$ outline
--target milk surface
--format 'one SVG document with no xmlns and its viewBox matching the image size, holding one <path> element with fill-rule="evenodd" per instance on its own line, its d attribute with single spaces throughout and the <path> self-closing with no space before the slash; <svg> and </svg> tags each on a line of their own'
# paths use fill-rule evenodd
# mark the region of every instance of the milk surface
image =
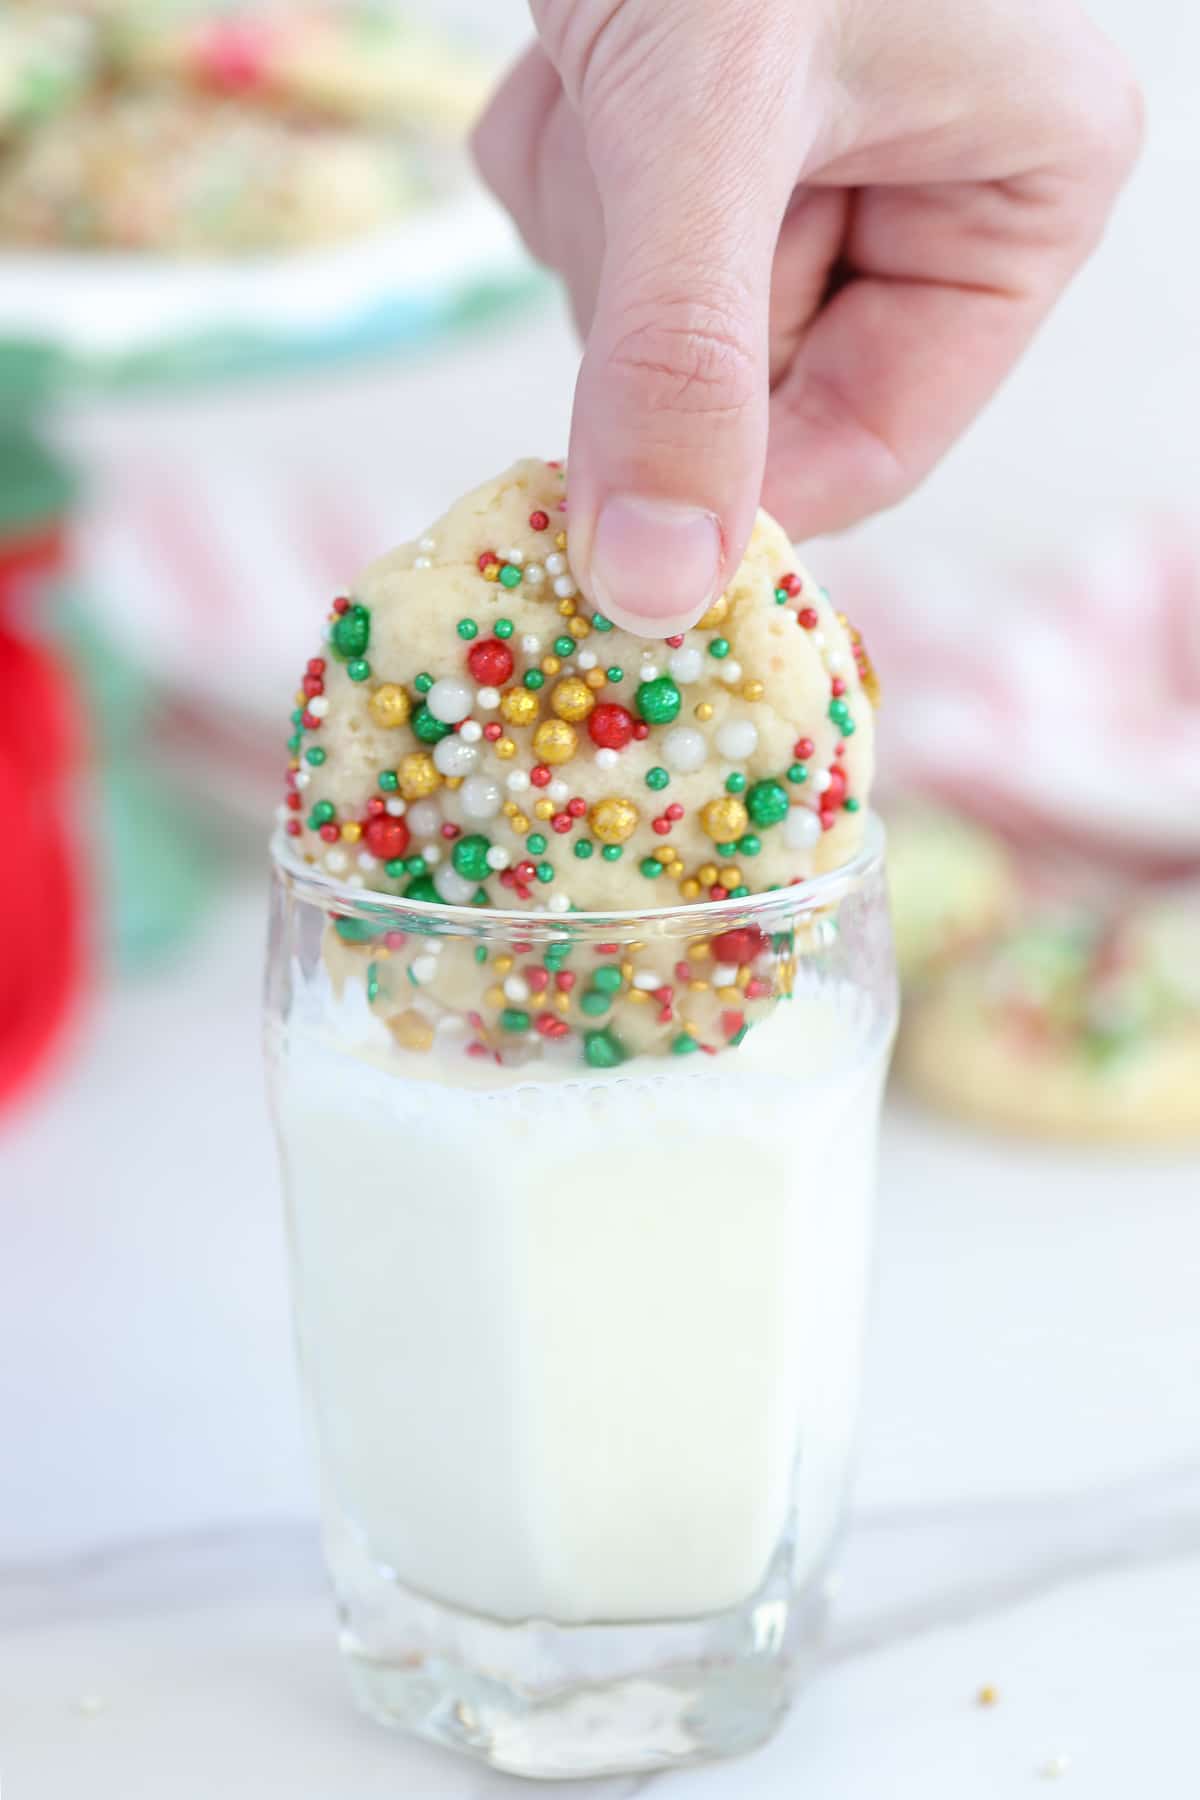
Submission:
<svg viewBox="0 0 1200 1800">
<path fill-rule="evenodd" d="M 714 1058 L 638 1059 L 616 1071 L 484 1068 L 450 1052 L 392 1062 L 346 1049 L 315 1025 L 288 1028 L 276 1098 L 293 1237 L 302 1362 L 321 1440 L 326 1509 L 355 1531 L 373 1562 L 425 1596 L 504 1621 L 547 1618 L 566 1623 L 684 1619 L 735 1606 L 754 1592 L 789 1526 L 798 1580 L 825 1556 L 840 1507 L 855 1414 L 879 1097 L 889 1032 L 853 990 L 814 985 L 781 1006 L 735 1050 Z"/>
</svg>

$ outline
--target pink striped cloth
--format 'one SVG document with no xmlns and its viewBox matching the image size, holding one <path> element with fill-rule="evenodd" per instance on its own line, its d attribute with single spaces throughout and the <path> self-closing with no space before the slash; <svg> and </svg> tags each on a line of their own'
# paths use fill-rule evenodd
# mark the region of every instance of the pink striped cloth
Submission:
<svg viewBox="0 0 1200 1800">
<path fill-rule="evenodd" d="M 910 558 L 902 573 L 845 558 L 836 598 L 862 632 L 881 677 L 880 776 L 885 798 L 923 793 L 991 826 L 1034 856 L 1063 856 L 1132 876 L 1169 876 L 1200 867 L 1200 543 L 1169 521 L 1110 527 L 1070 561 L 1029 571 Z"/>
<path fill-rule="evenodd" d="M 1167 875 L 1200 865 L 1200 542 L 1166 521 L 1107 527 L 1070 561 L 1029 571 L 928 546 L 890 567 L 847 539 L 829 547 L 837 601 L 862 632 L 883 684 L 880 767 L 884 798 L 925 793 L 998 829 L 1037 856 L 1067 854 L 1132 875 Z M 202 457 L 189 469 L 147 460 L 127 466 L 85 525 L 83 536 L 93 592 L 117 638 L 135 649 L 176 698 L 168 714 L 169 748 L 242 812 L 259 817 L 275 799 L 286 731 L 282 708 L 330 600 L 356 569 L 436 514 L 440 496 L 397 492 L 386 468 L 366 456 L 332 467 L 327 447 L 238 473 Z"/>
</svg>

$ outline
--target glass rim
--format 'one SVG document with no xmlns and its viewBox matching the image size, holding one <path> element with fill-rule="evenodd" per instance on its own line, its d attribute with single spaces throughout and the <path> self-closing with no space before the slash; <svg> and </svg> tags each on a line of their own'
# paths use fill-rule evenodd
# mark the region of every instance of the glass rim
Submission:
<svg viewBox="0 0 1200 1800">
<path fill-rule="evenodd" d="M 630 933 L 692 936 L 826 910 L 860 887 L 883 867 L 886 833 L 877 812 L 867 813 L 862 842 L 852 859 L 831 869 L 792 884 L 749 896 L 616 911 L 552 911 L 468 906 L 419 900 L 355 886 L 303 863 L 292 851 L 286 834 L 277 829 L 269 843 L 275 877 L 301 898 L 339 916 L 365 916 L 426 935 L 485 936 L 503 932 L 512 937 L 539 941 L 599 933 L 619 937 Z"/>
</svg>

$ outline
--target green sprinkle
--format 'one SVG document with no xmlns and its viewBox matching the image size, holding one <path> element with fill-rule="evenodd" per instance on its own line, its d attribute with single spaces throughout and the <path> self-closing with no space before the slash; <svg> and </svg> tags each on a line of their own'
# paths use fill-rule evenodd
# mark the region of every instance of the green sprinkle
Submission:
<svg viewBox="0 0 1200 1800">
<path fill-rule="evenodd" d="M 580 1008 L 586 1015 L 596 1017 L 608 1011 L 612 1004 L 612 997 L 602 991 L 592 990 L 584 994 L 580 1000 Z"/>
<path fill-rule="evenodd" d="M 695 1038 L 687 1033 L 682 1033 L 673 1040 L 671 1047 L 672 1053 L 676 1055 L 685 1055 L 699 1051 L 699 1046 Z"/>
<path fill-rule="evenodd" d="M 524 674 L 523 681 L 526 688 L 536 691 L 542 688 L 546 678 L 540 669 L 530 669 Z"/>
<path fill-rule="evenodd" d="M 452 727 L 434 716 L 423 702 L 412 716 L 411 727 L 414 734 L 422 743 L 435 744 L 451 732 Z"/>
<path fill-rule="evenodd" d="M 526 1032 L 530 1026 L 530 1016 L 528 1012 L 522 1009 L 514 1008 L 506 1008 L 501 1011 L 499 1021 L 501 1028 L 506 1031 L 515 1033 Z"/>
<path fill-rule="evenodd" d="M 350 607 L 335 620 L 330 633 L 331 646 L 336 656 L 345 661 L 360 659 L 364 656 L 368 646 L 370 634 L 370 614 L 368 609 L 359 603 Z"/>
<path fill-rule="evenodd" d="M 297 732 L 287 739 L 287 748 L 291 754 L 295 754 L 299 751 L 302 743 L 302 734 Z"/>
<path fill-rule="evenodd" d="M 336 810 L 333 804 L 328 801 L 320 801 L 315 804 L 310 815 L 309 826 L 314 829 L 334 819 Z"/>
<path fill-rule="evenodd" d="M 808 780 L 808 770 L 805 764 L 798 762 L 791 765 L 787 771 L 787 779 L 794 784 L 802 784 Z"/>
<path fill-rule="evenodd" d="M 594 845 L 592 841 L 585 838 L 579 838 L 574 845 L 574 855 L 584 861 L 592 856 L 594 851 Z"/>
<path fill-rule="evenodd" d="M 730 1047 L 737 1047 L 743 1042 L 750 1028 L 748 1023 L 742 1026 L 728 1041 Z"/>
<path fill-rule="evenodd" d="M 728 776 L 724 784 L 727 792 L 731 794 L 738 794 L 744 791 L 746 784 L 746 778 L 743 773 L 735 771 Z"/>
<path fill-rule="evenodd" d="M 430 690 L 434 683 L 433 678 L 428 672 L 421 672 L 416 677 L 414 681 L 414 686 L 417 691 L 422 694 L 426 693 Z"/>
<path fill-rule="evenodd" d="M 491 871 L 487 859 L 491 847 L 489 839 L 481 834 L 470 834 L 455 842 L 452 852 L 452 863 L 456 872 L 465 878 L 474 881 L 483 881 Z"/>
<path fill-rule="evenodd" d="M 738 840 L 737 850 L 744 856 L 756 856 L 761 850 L 762 846 L 761 839 L 755 834 L 747 833 Z"/>
<path fill-rule="evenodd" d="M 511 637 L 514 629 L 513 621 L 507 618 L 500 618 L 494 625 L 494 633 L 498 638 L 505 639 Z"/>
<path fill-rule="evenodd" d="M 657 879 L 664 871 L 664 866 L 651 856 L 642 860 L 639 865 L 641 874 L 650 879 Z"/>
<path fill-rule="evenodd" d="M 547 840 L 542 833 L 534 831 L 526 838 L 526 847 L 532 855 L 541 855 L 546 849 Z"/>
<path fill-rule="evenodd" d="M 731 647 L 728 639 L 718 636 L 710 641 L 707 647 L 709 654 L 719 660 L 723 660 L 729 653 Z"/>
<path fill-rule="evenodd" d="M 592 614 L 591 622 L 592 626 L 598 631 L 605 633 L 610 631 L 614 628 L 612 622 L 599 612 Z"/>
<path fill-rule="evenodd" d="M 549 883 L 553 881 L 555 873 L 553 864 L 547 861 L 543 861 L 536 866 L 535 873 L 538 880 L 543 883 Z"/>
<path fill-rule="evenodd" d="M 591 986 L 600 991 L 610 994 L 616 993 L 621 988 L 623 979 L 619 968 L 613 965 L 606 965 L 600 967 L 593 972 Z"/>
<path fill-rule="evenodd" d="M 620 666 L 612 665 L 606 671 L 606 676 L 608 681 L 613 684 L 619 684 L 624 678 L 624 671 Z"/>
<path fill-rule="evenodd" d="M 476 621 L 470 618 L 463 618 L 458 621 L 456 629 L 460 638 L 470 641 L 476 638 L 479 629 Z"/>
<path fill-rule="evenodd" d="M 405 867 L 408 874 L 412 876 L 421 876 L 427 872 L 427 867 L 422 854 L 416 853 L 405 859 Z"/>
<path fill-rule="evenodd" d="M 515 564 L 505 564 L 499 570 L 498 579 L 500 584 L 507 589 L 513 589 L 520 584 L 522 577 L 522 570 Z"/>
<path fill-rule="evenodd" d="M 327 751 L 319 746 L 314 746 L 305 753 L 305 759 L 311 766 L 320 766 L 326 761 Z"/>
<path fill-rule="evenodd" d="M 335 920 L 335 931 L 342 940 L 349 943 L 361 943 L 370 941 L 376 934 L 375 928 L 362 920 L 346 917 Z"/>
<path fill-rule="evenodd" d="M 750 890 L 746 884 L 740 884 L 730 890 L 729 898 L 737 898 L 748 897 Z"/>
<path fill-rule="evenodd" d="M 843 807 L 845 811 L 852 813 L 859 811 L 861 803 L 858 798 L 852 797 L 848 797 L 843 803 Z"/>
<path fill-rule="evenodd" d="M 369 1004 L 374 1004 L 379 992 L 379 982 L 377 966 L 374 962 L 368 965 L 366 977 L 366 993 Z"/>
<path fill-rule="evenodd" d="M 362 659 L 355 659 L 347 664 L 347 674 L 352 681 L 361 683 L 370 677 L 371 667 L 367 661 Z"/>
<path fill-rule="evenodd" d="M 829 703 L 828 714 L 831 720 L 840 724 L 849 718 L 849 709 L 844 699 L 836 698 Z"/>
<path fill-rule="evenodd" d="M 298 727 L 302 725 L 304 716 L 304 709 L 298 708 L 293 710 L 290 716 L 290 720 L 292 724 Z"/>
<path fill-rule="evenodd" d="M 384 866 L 385 874 L 390 878 L 397 879 L 408 873 L 406 859 L 402 857 L 387 861 Z"/>
<path fill-rule="evenodd" d="M 848 718 L 840 724 L 840 728 L 842 737 L 847 738 L 855 734 L 856 726 L 852 718 Z"/>
<path fill-rule="evenodd" d="M 666 788 L 669 784 L 670 777 L 668 771 L 660 766 L 656 766 L 649 769 L 645 776 L 645 782 L 648 787 L 656 791 Z"/>
<path fill-rule="evenodd" d="M 584 1040 L 584 1051 L 586 1060 L 590 1066 L 598 1068 L 610 1068 L 618 1066 L 626 1060 L 627 1053 L 617 1038 L 607 1028 L 586 1033 Z"/>
<path fill-rule="evenodd" d="M 488 953 L 486 945 L 480 944 L 475 947 L 474 954 L 474 959 L 477 965 L 481 965 L 486 964 L 488 957 Z"/>
<path fill-rule="evenodd" d="M 562 658 L 573 656 L 575 649 L 575 640 L 569 636 L 560 636 L 554 640 L 553 649 L 556 655 Z"/>
<path fill-rule="evenodd" d="M 642 719 L 649 724 L 668 724 L 678 716 L 682 701 L 680 689 L 670 676 L 660 676 L 650 681 L 641 682 L 636 691 L 635 704 Z"/>
<path fill-rule="evenodd" d="M 397 790 L 399 785 L 399 778 L 396 770 L 381 770 L 378 776 L 378 787 L 385 792 L 393 792 Z"/>
<path fill-rule="evenodd" d="M 607 844 L 603 846 L 601 854 L 604 859 L 613 862 L 620 860 L 623 854 L 623 846 L 616 844 Z"/>
<path fill-rule="evenodd" d="M 747 793 L 746 804 L 750 817 L 757 826 L 766 827 L 776 824 L 786 817 L 790 804 L 786 789 L 776 780 L 764 780 L 754 784 Z"/>
<path fill-rule="evenodd" d="M 432 877 L 427 874 L 422 874 L 409 883 L 405 891 L 405 897 L 424 902 L 441 903 L 441 898 L 434 884 Z"/>
<path fill-rule="evenodd" d="M 736 840 L 716 845 L 718 855 L 724 859 L 728 860 L 737 854 L 738 846 Z"/>
<path fill-rule="evenodd" d="M 777 605 L 785 605 L 789 597 L 787 590 L 780 588 L 776 588 L 774 596 Z"/>
</svg>

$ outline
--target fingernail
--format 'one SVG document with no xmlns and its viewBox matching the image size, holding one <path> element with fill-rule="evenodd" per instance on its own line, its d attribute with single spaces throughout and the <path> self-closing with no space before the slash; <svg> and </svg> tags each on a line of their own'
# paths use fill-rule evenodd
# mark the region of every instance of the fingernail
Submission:
<svg viewBox="0 0 1200 1800">
<path fill-rule="evenodd" d="M 593 601 L 615 624 L 646 636 L 665 636 L 688 628 L 708 608 L 716 593 L 721 561 L 721 535 L 717 517 L 708 511 L 668 501 L 651 500 L 620 493 L 609 498 L 601 508 L 593 541 L 590 579 Z"/>
</svg>

